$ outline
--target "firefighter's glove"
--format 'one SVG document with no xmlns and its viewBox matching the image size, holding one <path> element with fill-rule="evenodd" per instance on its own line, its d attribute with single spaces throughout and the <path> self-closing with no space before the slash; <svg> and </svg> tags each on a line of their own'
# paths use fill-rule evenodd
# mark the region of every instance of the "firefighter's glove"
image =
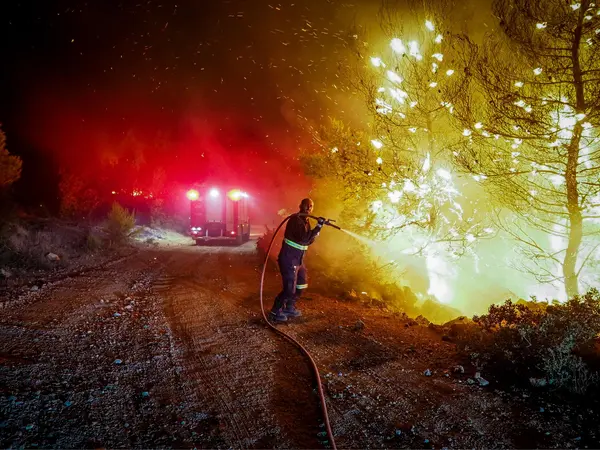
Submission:
<svg viewBox="0 0 600 450">
<path fill-rule="evenodd" d="M 323 225 L 327 223 L 327 219 L 323 218 L 324 217 L 319 217 L 317 220 L 317 227 L 321 228 Z"/>
</svg>

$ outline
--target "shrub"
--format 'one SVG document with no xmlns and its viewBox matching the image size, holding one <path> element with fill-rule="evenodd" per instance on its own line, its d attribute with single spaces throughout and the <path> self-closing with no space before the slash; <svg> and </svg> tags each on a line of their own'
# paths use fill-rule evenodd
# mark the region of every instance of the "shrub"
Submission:
<svg viewBox="0 0 600 450">
<path fill-rule="evenodd" d="M 3 131 L 0 129 L 0 189 L 7 187 L 19 179 L 21 175 L 22 161 L 20 157 L 10 154 L 6 148 L 6 137 Z"/>
<path fill-rule="evenodd" d="M 166 211 L 164 207 L 164 200 L 155 200 L 150 207 L 150 227 L 155 228 L 170 229 L 178 232 L 182 234 L 187 234 L 189 225 L 189 218 L 185 217 Z"/>
<path fill-rule="evenodd" d="M 95 234 L 91 231 L 89 231 L 86 238 L 86 246 L 87 250 L 91 251 L 95 251 L 101 249 L 103 244 L 101 236 L 97 234 Z"/>
<path fill-rule="evenodd" d="M 85 227 L 52 219 L 37 219 L 17 220 L 4 223 L 0 228 L 0 266 L 4 264 L 13 267 L 28 269 L 47 269 L 67 266 L 69 261 L 76 259 L 81 255 L 86 246 L 87 231 Z M 55 253 L 61 258 L 57 261 L 48 259 L 48 253 Z"/>
<path fill-rule="evenodd" d="M 500 377 L 505 376 L 517 381 L 544 379 L 542 383 L 577 393 L 584 393 L 598 378 L 597 373 L 592 373 L 581 355 L 596 355 L 591 350 L 600 332 L 600 293 L 594 289 L 583 296 L 574 298 L 563 304 L 553 304 L 546 306 L 527 302 L 514 303 L 508 299 L 503 305 L 491 305 L 487 314 L 472 318 L 477 326 L 461 339 L 466 349 L 478 363 L 493 368 Z"/>
<path fill-rule="evenodd" d="M 119 244 L 124 242 L 133 234 L 133 230 L 135 226 L 135 216 L 116 202 L 112 206 L 110 211 L 108 214 L 105 226 L 105 230 L 107 233 L 110 241 L 114 244 Z"/>
</svg>

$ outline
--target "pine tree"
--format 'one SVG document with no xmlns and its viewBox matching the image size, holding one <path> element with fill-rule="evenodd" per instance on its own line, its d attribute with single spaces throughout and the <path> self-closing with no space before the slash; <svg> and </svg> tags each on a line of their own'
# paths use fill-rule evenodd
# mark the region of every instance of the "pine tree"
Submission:
<svg viewBox="0 0 600 450">
<path fill-rule="evenodd" d="M 572 297 L 580 292 L 580 275 L 588 262 L 597 258 L 598 245 L 593 239 L 600 231 L 600 152 L 598 130 L 600 123 L 600 54 L 597 49 L 600 38 L 600 7 L 589 1 L 571 2 L 563 0 L 495 0 L 493 7 L 501 32 L 487 36 L 485 44 L 479 48 L 470 42 L 464 55 L 468 63 L 462 79 L 470 82 L 470 89 L 465 91 L 464 82 L 458 89 L 469 94 L 456 97 L 455 116 L 461 121 L 467 142 L 456 156 L 457 162 L 490 190 L 499 201 L 519 218 L 504 224 L 504 229 L 521 243 L 527 262 L 535 262 L 539 281 L 564 283 L 567 296 Z"/>
</svg>

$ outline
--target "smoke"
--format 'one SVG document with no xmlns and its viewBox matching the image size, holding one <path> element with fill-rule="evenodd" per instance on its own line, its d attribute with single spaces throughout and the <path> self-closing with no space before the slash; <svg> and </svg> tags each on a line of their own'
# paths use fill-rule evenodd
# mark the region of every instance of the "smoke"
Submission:
<svg viewBox="0 0 600 450">
<path fill-rule="evenodd" d="M 110 196 L 111 191 L 123 189 L 152 190 L 152 181 L 158 171 L 164 174 L 163 193 L 154 193 L 175 200 L 181 197 L 181 210 L 185 209 L 185 191 L 194 184 L 206 182 L 241 186 L 252 195 L 254 218 L 260 224 L 273 217 L 282 206 L 295 205 L 298 197 L 306 195 L 309 185 L 302 173 L 296 157 L 297 139 L 280 120 L 252 121 L 247 111 L 207 105 L 200 96 L 188 99 L 187 103 L 165 113 L 155 98 L 142 97 L 133 92 L 116 90 L 106 95 L 100 103 L 96 103 L 98 97 L 71 90 L 67 92 L 58 85 L 51 89 L 32 90 L 22 107 L 21 127 L 27 130 L 26 138 L 30 144 L 52 158 L 59 168 L 81 176 Z"/>
<path fill-rule="evenodd" d="M 443 242 L 431 243 L 416 253 L 413 242 L 420 239 L 425 242 L 431 238 L 426 231 L 403 231 L 388 239 L 375 243 L 362 242 L 365 258 L 364 269 L 371 274 L 373 283 L 393 280 L 397 283 L 409 287 L 423 299 L 431 298 L 459 309 L 467 314 L 482 313 L 490 304 L 500 302 L 508 298 L 528 298 L 535 295 L 539 300 L 564 299 L 563 285 L 559 281 L 542 283 L 539 275 L 543 273 L 515 238 L 490 222 L 490 227 L 494 228 L 488 237 L 473 240 L 464 254 L 459 256 L 450 244 Z M 354 198 L 343 186 L 335 186 L 336 179 L 317 179 L 314 186 L 314 196 L 319 214 L 347 219 L 348 223 L 340 222 L 341 227 L 353 227 L 365 221 L 360 212 L 351 210 L 362 200 Z M 369 129 L 369 116 L 364 99 L 361 94 L 353 91 L 352 83 L 346 83 L 343 90 L 331 84 L 323 100 L 333 115 L 357 129 Z M 488 1 L 477 4 L 460 5 L 445 16 L 454 30 L 468 33 L 470 38 L 476 42 L 481 42 L 487 32 L 495 26 L 495 20 L 491 14 Z M 369 15 L 352 25 L 359 30 L 346 48 L 350 63 L 342 65 L 348 77 L 352 77 L 352 63 L 360 64 L 360 57 L 367 62 L 380 41 L 390 39 L 382 31 L 376 15 Z M 334 243 L 326 241 L 322 255 L 343 274 L 340 262 L 349 261 L 353 255 L 347 243 L 336 248 Z M 461 195 L 468 200 L 478 200 L 489 203 L 490 209 L 479 213 L 490 215 L 493 198 L 462 184 Z M 412 8 L 394 3 L 397 16 L 402 18 L 401 27 L 410 34 L 411 27 L 424 25 L 424 18 L 418 25 L 406 20 Z M 549 249 L 553 244 L 549 236 L 523 225 L 522 231 L 541 246 Z M 385 267 L 387 278 L 380 273 L 373 273 L 372 266 Z M 562 275 L 556 265 L 549 269 L 551 274 Z M 318 122 L 307 120 L 311 128 L 318 128 Z"/>
<path fill-rule="evenodd" d="M 458 255 L 450 244 L 445 242 L 432 242 L 426 230 L 405 229 L 388 238 L 367 238 L 369 228 L 357 228 L 357 224 L 365 223 L 361 207 L 354 210 L 352 205 L 360 205 L 360 200 L 347 201 L 349 194 L 340 179 L 318 179 L 314 186 L 315 214 L 337 219 L 340 226 L 354 231 L 358 238 L 350 240 L 345 236 L 326 229 L 317 245 L 318 252 L 326 262 L 327 269 L 335 276 L 344 278 L 357 286 L 368 286 L 375 291 L 388 283 L 395 283 L 401 286 L 408 286 L 422 302 L 430 299 L 458 310 L 464 314 L 480 314 L 485 312 L 489 305 L 499 303 L 509 298 L 514 299 L 536 297 L 539 301 L 565 300 L 564 287 L 560 282 L 541 282 L 537 276 L 544 273 L 522 250 L 522 246 L 515 238 L 498 227 L 486 238 L 478 239 L 470 244 L 462 255 Z M 534 241 L 549 248 L 552 244 L 550 236 L 525 226 L 523 230 Z M 594 270 L 590 269 L 582 279 L 583 284 L 592 279 Z M 419 241 L 426 245 L 417 252 Z M 560 275 L 559 267 L 554 266 L 555 274 Z M 474 195 L 473 191 L 464 195 L 468 197 Z M 349 272 L 348 266 L 356 266 Z"/>
</svg>

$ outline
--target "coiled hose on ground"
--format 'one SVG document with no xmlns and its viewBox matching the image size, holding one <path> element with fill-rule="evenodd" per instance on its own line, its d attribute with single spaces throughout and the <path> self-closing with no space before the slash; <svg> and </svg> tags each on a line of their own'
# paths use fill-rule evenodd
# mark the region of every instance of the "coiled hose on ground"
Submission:
<svg viewBox="0 0 600 450">
<path fill-rule="evenodd" d="M 275 239 L 279 231 L 290 218 L 297 215 L 310 217 L 314 219 L 319 218 L 303 213 L 297 213 L 289 216 L 284 219 L 276 229 L 269 245 L 267 249 L 260 280 L 260 301 L 261 311 L 266 324 L 273 330 L 297 346 L 300 350 L 309 360 L 316 379 L 324 422 L 331 447 L 335 450 L 337 449 L 329 420 L 326 402 L 322 386 L 320 375 L 316 364 L 308 351 L 296 340 L 291 336 L 287 334 L 270 323 L 265 313 L 263 298 L 264 279 L 271 249 Z"/>
</svg>

